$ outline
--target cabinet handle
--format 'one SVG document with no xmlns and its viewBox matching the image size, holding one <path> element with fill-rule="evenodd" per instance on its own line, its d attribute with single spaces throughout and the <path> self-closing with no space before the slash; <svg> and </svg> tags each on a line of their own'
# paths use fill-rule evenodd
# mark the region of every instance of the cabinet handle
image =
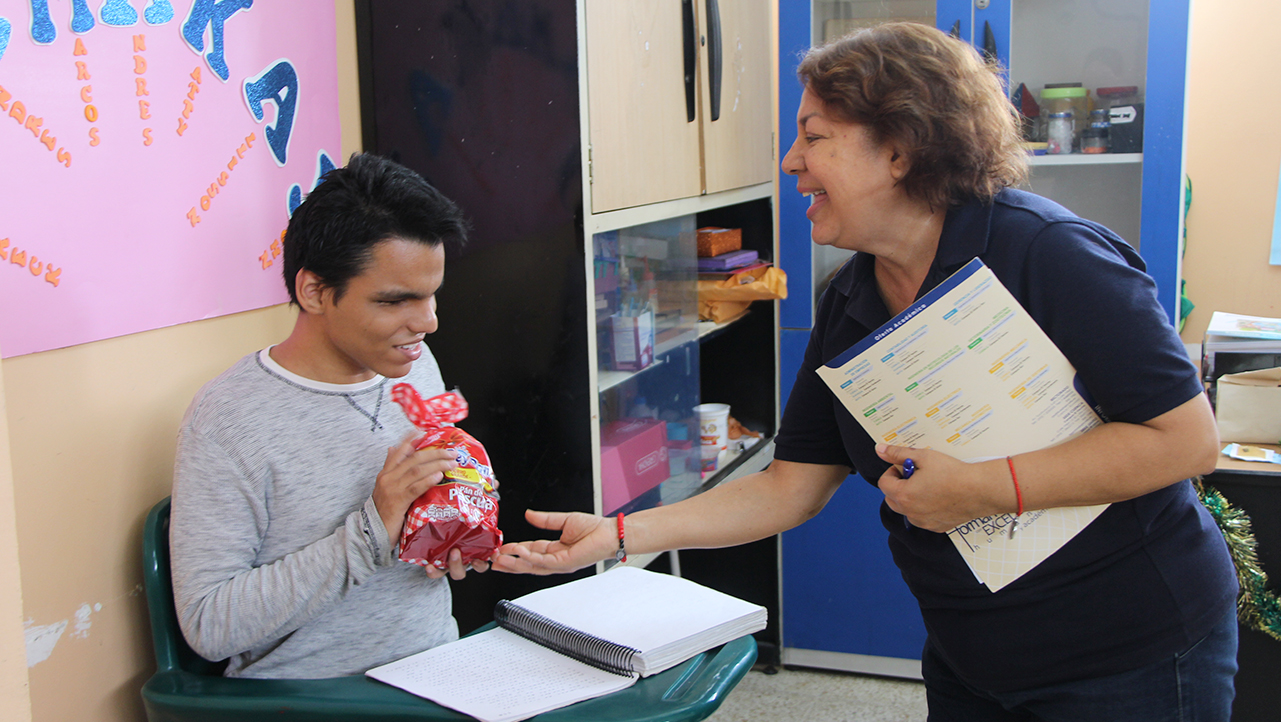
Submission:
<svg viewBox="0 0 1281 722">
<path fill-rule="evenodd" d="M 687 116 L 687 122 L 693 122 L 696 117 L 695 79 L 697 58 L 696 39 L 694 16 L 693 0 L 682 0 L 682 16 L 684 55 L 684 79 Z"/>
<path fill-rule="evenodd" d="M 708 29 L 709 71 L 709 82 L 711 98 L 711 121 L 719 120 L 721 101 L 722 78 L 723 64 L 722 34 L 718 0 L 707 0 Z"/>
</svg>

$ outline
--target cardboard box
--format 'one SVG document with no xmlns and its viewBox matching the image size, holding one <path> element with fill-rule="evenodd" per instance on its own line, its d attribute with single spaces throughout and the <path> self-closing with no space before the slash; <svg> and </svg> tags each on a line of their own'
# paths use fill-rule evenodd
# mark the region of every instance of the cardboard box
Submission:
<svg viewBox="0 0 1281 722">
<path fill-rule="evenodd" d="M 635 315 L 616 314 L 610 317 L 612 359 L 611 363 L 613 370 L 626 371 L 633 371 L 645 368 L 653 362 L 655 335 L 654 322 L 655 316 L 653 310 L 647 309 Z"/>
<path fill-rule="evenodd" d="M 702 258 L 715 256 L 742 249 L 742 238 L 741 229 L 735 229 L 708 226 L 697 229 L 696 242 L 697 256 Z"/>
<path fill-rule="evenodd" d="M 609 514 L 666 480 L 670 473 L 665 422 L 653 419 L 622 419 L 606 425 L 602 432 L 601 476 L 603 513 Z"/>
<path fill-rule="evenodd" d="M 1216 413 L 1221 441 L 1228 442 L 1281 444 L 1281 368 L 1270 368 L 1220 376 L 1216 383 Z"/>
</svg>

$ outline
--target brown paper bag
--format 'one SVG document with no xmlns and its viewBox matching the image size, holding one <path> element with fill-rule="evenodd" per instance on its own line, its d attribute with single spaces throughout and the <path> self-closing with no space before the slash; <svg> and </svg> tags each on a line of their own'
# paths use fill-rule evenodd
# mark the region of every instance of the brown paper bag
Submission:
<svg viewBox="0 0 1281 722">
<path fill-rule="evenodd" d="M 787 298 L 787 277 L 784 271 L 772 266 L 762 266 L 737 273 L 724 280 L 698 280 L 698 292 L 700 300 L 717 301 L 746 301 L 783 299 Z"/>
<path fill-rule="evenodd" d="M 1220 437 L 1223 442 L 1259 443 L 1275 444 L 1281 442 L 1281 367 L 1223 375 L 1216 381 L 1216 413 Z"/>
<path fill-rule="evenodd" d="M 736 273 L 723 280 L 698 280 L 699 320 L 723 323 L 744 313 L 753 301 L 787 298 L 786 272 L 771 266 L 761 266 Z"/>
</svg>

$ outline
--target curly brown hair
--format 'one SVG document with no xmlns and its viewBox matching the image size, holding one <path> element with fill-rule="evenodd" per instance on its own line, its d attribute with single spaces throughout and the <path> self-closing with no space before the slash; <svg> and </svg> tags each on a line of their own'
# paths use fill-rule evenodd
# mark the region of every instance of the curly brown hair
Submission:
<svg viewBox="0 0 1281 722">
<path fill-rule="evenodd" d="M 799 79 L 838 120 L 864 125 L 875 143 L 896 142 L 906 151 L 911 166 L 900 182 L 908 194 L 943 209 L 973 199 L 988 201 L 1003 188 L 1019 184 L 1027 177 L 1026 154 L 1022 146 L 1018 113 L 1006 97 L 999 76 L 999 66 L 985 62 L 973 47 L 929 26 L 907 22 L 892 22 L 861 30 L 807 52 L 797 70 Z"/>
</svg>

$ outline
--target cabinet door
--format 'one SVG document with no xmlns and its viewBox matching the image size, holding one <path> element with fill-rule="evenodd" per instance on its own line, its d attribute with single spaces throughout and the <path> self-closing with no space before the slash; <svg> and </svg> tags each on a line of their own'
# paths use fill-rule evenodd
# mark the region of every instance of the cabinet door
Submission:
<svg viewBox="0 0 1281 722">
<path fill-rule="evenodd" d="M 702 107 L 704 189 L 711 193 L 769 181 L 774 174 L 773 159 L 770 30 L 770 4 L 768 0 L 699 0 L 701 35 L 707 40 L 700 55 L 700 77 Z"/>
<path fill-rule="evenodd" d="M 592 212 L 599 212 L 698 195 L 701 191 L 699 126 L 687 103 L 686 52 L 696 52 L 686 44 L 693 41 L 692 0 L 587 0 L 585 5 Z M 691 67 L 688 82 L 695 82 Z"/>
</svg>

